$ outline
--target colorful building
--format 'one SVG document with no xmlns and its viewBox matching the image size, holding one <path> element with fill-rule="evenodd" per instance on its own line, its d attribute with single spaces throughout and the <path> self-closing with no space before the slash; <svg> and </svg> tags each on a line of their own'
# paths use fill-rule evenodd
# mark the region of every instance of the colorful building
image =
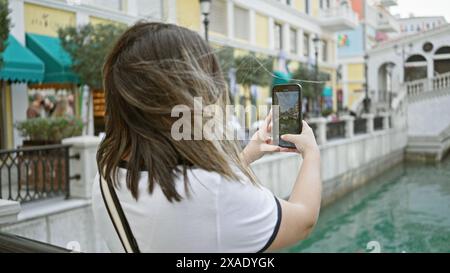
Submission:
<svg viewBox="0 0 450 273">
<path fill-rule="evenodd" d="M 358 19 L 356 14 L 350 7 L 350 2 L 342 0 L 283 0 L 279 1 L 271 0 L 213 0 L 211 7 L 209 33 L 211 43 L 218 48 L 228 46 L 235 49 L 234 54 L 237 56 L 251 52 L 264 56 L 272 56 L 278 59 L 280 55 L 290 61 L 290 71 L 296 69 L 301 63 L 310 66 L 315 66 L 315 50 L 313 39 L 317 36 L 322 41 L 318 49 L 320 70 L 330 75 L 330 79 L 326 84 L 327 94 L 331 94 L 332 105 L 336 110 L 337 104 L 336 84 L 337 80 L 337 47 L 336 32 L 353 29 L 358 25 Z M 203 35 L 204 31 L 203 21 L 198 0 L 169 0 L 164 7 L 164 13 L 169 21 L 198 31 Z M 258 104 L 266 104 L 270 94 L 270 87 L 256 86 L 251 90 L 256 90 Z M 238 89 L 242 93 L 243 87 L 238 85 Z M 278 67 L 277 60 L 273 67 Z"/>
<path fill-rule="evenodd" d="M 400 32 L 400 26 L 396 18 L 389 11 L 390 7 L 397 5 L 397 0 L 352 0 L 352 9 L 357 13 L 361 23 L 353 30 L 340 32 L 337 36 L 338 46 L 339 79 L 338 92 L 340 94 L 338 103 L 341 108 L 347 108 L 357 112 L 361 110 L 363 100 L 365 96 L 366 71 L 365 68 L 365 56 L 369 50 L 381 42 L 385 41 L 394 34 Z"/>
</svg>

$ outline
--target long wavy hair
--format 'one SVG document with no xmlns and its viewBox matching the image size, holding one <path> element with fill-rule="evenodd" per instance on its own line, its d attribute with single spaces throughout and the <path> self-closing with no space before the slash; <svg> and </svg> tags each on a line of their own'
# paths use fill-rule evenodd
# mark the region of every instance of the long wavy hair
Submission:
<svg viewBox="0 0 450 273">
<path fill-rule="evenodd" d="M 119 162 L 125 158 L 128 162 L 126 184 L 136 201 L 139 195 L 138 188 L 140 172 L 144 167 L 148 172 L 148 192 L 152 193 L 157 183 L 170 203 L 183 199 L 176 188 L 176 180 L 180 175 L 184 176 L 184 187 L 189 195 L 189 181 L 187 181 L 187 170 L 193 167 L 220 174 L 230 180 L 241 180 L 243 174 L 255 183 L 255 178 L 250 168 L 245 165 L 240 155 L 241 149 L 237 140 L 174 140 L 171 135 L 171 127 L 176 120 L 170 114 L 175 105 L 186 105 L 194 112 L 194 98 L 201 97 L 205 105 L 218 105 L 223 109 L 229 100 L 227 86 L 222 74 L 217 58 L 207 43 L 196 33 L 188 29 L 170 24 L 140 22 L 130 28 L 121 36 L 108 56 L 103 69 L 103 77 L 106 105 L 106 135 L 99 147 L 97 154 L 97 163 L 101 178 L 117 187 L 117 174 Z M 194 121 L 193 126 L 202 126 Z"/>
</svg>

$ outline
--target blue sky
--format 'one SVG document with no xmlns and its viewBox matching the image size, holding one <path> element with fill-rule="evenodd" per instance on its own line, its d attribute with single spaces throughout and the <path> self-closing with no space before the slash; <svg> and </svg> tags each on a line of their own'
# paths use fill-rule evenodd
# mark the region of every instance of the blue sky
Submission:
<svg viewBox="0 0 450 273">
<path fill-rule="evenodd" d="M 392 8 L 393 14 L 400 14 L 404 17 L 408 17 L 411 13 L 417 16 L 445 16 L 448 22 L 450 22 L 450 0 L 398 0 L 398 6 Z"/>
</svg>

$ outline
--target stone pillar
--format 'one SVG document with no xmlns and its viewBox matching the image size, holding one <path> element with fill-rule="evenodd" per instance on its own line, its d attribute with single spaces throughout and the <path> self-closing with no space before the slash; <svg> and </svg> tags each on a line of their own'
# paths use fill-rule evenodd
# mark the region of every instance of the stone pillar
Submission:
<svg viewBox="0 0 450 273">
<path fill-rule="evenodd" d="M 24 5 L 24 1 L 22 0 L 9 0 L 8 3 L 8 7 L 11 11 L 10 15 L 9 16 L 11 20 L 11 25 L 10 34 L 12 34 L 18 41 L 20 43 L 24 46 L 25 46 L 25 32 Z"/>
<path fill-rule="evenodd" d="M 389 121 L 390 115 L 389 113 L 382 113 L 381 115 L 383 118 L 383 130 L 388 130 L 390 129 L 389 125 Z"/>
<path fill-rule="evenodd" d="M 89 136 L 83 136 L 79 137 L 75 137 L 66 139 L 63 140 L 63 144 L 68 144 L 72 145 L 70 152 L 70 156 L 79 155 L 79 159 L 70 159 L 70 176 L 78 175 L 80 176 L 78 180 L 71 180 L 70 185 L 71 197 L 88 199 L 91 198 L 91 192 L 92 186 L 97 170 L 96 155 L 98 146 L 101 140 L 99 137 Z"/>
<path fill-rule="evenodd" d="M 274 19 L 273 17 L 269 17 L 268 22 L 269 20 L 269 31 L 268 29 L 269 37 L 269 49 L 273 49 L 275 48 L 274 33 Z"/>
<path fill-rule="evenodd" d="M 372 134 L 374 131 L 374 119 L 375 115 L 373 114 L 365 114 L 364 113 L 363 118 L 365 118 L 367 122 L 367 134 Z"/>
<path fill-rule="evenodd" d="M 18 218 L 18 214 L 20 213 L 21 209 L 20 203 L 15 201 L 0 199 L 0 225 L 5 224 L 16 222 Z"/>
<path fill-rule="evenodd" d="M 249 23 L 250 32 L 249 30 L 250 38 L 250 42 L 252 45 L 256 44 L 256 25 L 255 20 L 256 22 L 255 16 L 256 18 L 256 13 L 254 9 L 251 9 L 249 12 L 249 17 L 250 25 Z"/>
<path fill-rule="evenodd" d="M 311 123 L 312 123 L 316 124 L 317 128 L 317 132 L 316 130 L 317 135 L 316 137 L 319 145 L 322 145 L 326 143 L 327 142 L 326 135 L 326 119 L 322 117 L 318 117 L 320 118 L 315 118 L 311 119 Z"/>
<path fill-rule="evenodd" d="M 344 116 L 343 119 L 346 123 L 345 128 L 346 133 L 345 136 L 347 138 L 353 138 L 354 136 L 354 122 L 355 118 L 352 116 Z"/>
<path fill-rule="evenodd" d="M 232 1 L 228 1 L 227 4 L 227 35 L 229 39 L 234 39 L 234 5 Z"/>
</svg>

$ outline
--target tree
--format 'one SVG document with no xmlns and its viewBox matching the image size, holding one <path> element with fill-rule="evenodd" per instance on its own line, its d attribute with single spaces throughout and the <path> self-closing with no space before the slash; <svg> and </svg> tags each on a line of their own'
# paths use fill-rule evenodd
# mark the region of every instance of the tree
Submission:
<svg viewBox="0 0 450 273">
<path fill-rule="evenodd" d="M 88 24 L 87 25 L 76 27 L 69 26 L 58 30 L 58 35 L 61 41 L 63 48 L 68 52 L 72 59 L 72 70 L 79 76 L 80 80 L 81 86 L 87 85 L 91 91 L 95 91 L 99 91 L 103 89 L 102 76 L 102 70 L 106 57 L 120 36 L 126 29 L 126 25 L 114 24 L 100 24 L 96 25 Z M 90 124 L 94 124 L 93 115 L 91 108 L 91 102 L 93 96 L 91 92 L 88 97 L 86 116 L 84 122 Z M 93 128 L 88 125 L 86 128 L 86 133 L 92 133 L 89 128 Z M 82 88 L 78 91 L 83 94 Z"/>
<path fill-rule="evenodd" d="M 9 33 L 10 27 L 10 20 L 9 15 L 10 11 L 8 7 L 8 1 L 6 0 L 0 0 L 0 70 L 3 65 L 3 61 L 2 54 L 6 48 L 7 46 L 7 41 Z"/>
<path fill-rule="evenodd" d="M 215 53 L 217 57 L 224 77 L 227 82 L 229 83 L 230 79 L 229 78 L 229 71 L 235 67 L 234 49 L 232 47 L 224 46 L 226 47 L 219 48 L 215 50 Z"/>
<path fill-rule="evenodd" d="M 249 54 L 237 57 L 235 61 L 236 69 L 236 81 L 244 87 L 252 104 L 255 104 L 255 102 L 250 91 L 251 85 L 266 86 L 271 85 L 272 79 L 273 57 L 259 57 L 255 55 L 256 54 L 252 52 Z"/>
<path fill-rule="evenodd" d="M 301 83 L 302 87 L 303 95 L 308 101 L 312 102 L 314 101 L 319 102 L 326 81 L 330 81 L 330 74 L 323 72 L 319 72 L 319 76 L 316 76 L 315 68 L 304 64 L 300 64 L 298 68 L 292 74 L 292 78 L 294 83 Z M 316 80 L 320 83 L 315 83 Z"/>
<path fill-rule="evenodd" d="M 308 98 L 315 99 L 321 96 L 321 93 L 325 85 L 326 84 L 322 82 L 330 81 L 330 75 L 323 72 L 319 72 L 318 78 L 316 80 L 315 69 L 304 64 L 300 64 L 297 70 L 294 71 L 292 76 L 293 80 L 298 83 L 299 79 L 303 89 L 303 96 Z M 314 83 L 314 81 L 318 81 L 321 83 Z M 320 91 L 318 94 L 316 90 Z"/>
<path fill-rule="evenodd" d="M 59 29 L 58 34 L 63 47 L 71 56 L 73 63 L 72 69 L 80 78 L 81 84 L 89 86 L 91 90 L 95 90 L 102 89 L 102 68 L 106 57 L 119 37 L 125 31 L 126 26 L 115 24 L 102 24 L 96 25 L 88 24 L 80 27 L 73 27 L 71 26 Z"/>
</svg>

